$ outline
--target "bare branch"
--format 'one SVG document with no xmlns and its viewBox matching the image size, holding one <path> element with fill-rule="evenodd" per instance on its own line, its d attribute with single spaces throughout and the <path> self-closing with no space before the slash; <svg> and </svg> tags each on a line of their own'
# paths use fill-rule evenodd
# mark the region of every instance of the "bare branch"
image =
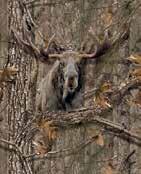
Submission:
<svg viewBox="0 0 141 174">
<path fill-rule="evenodd" d="M 40 54 L 40 52 L 38 48 L 37 49 L 35 45 L 34 47 L 34 45 L 30 39 L 28 39 L 29 43 L 25 41 L 18 35 L 17 31 L 13 28 L 11 28 L 11 30 L 14 35 L 14 37 L 16 41 L 20 47 L 22 49 L 27 53 L 33 56 L 33 55 L 37 58 Z"/>
<path fill-rule="evenodd" d="M 141 137 L 129 131 L 119 124 L 117 124 L 109 120 L 105 119 L 101 117 L 107 110 L 108 113 L 109 109 L 98 111 L 94 108 L 82 108 L 81 110 L 77 110 L 72 112 L 67 113 L 61 112 L 59 114 L 57 113 L 52 113 L 52 112 L 45 115 L 45 112 L 44 115 L 47 120 L 52 120 L 54 126 L 57 126 L 61 128 L 63 127 L 67 128 L 70 126 L 74 126 L 84 124 L 92 123 L 97 124 L 103 127 L 107 132 L 112 133 L 117 136 L 122 138 L 123 139 L 128 141 L 129 140 L 134 144 L 141 146 Z"/>
<path fill-rule="evenodd" d="M 40 155 L 36 154 L 27 155 L 26 158 L 28 158 L 30 160 L 35 160 L 44 159 L 48 159 L 57 158 L 64 157 L 79 153 L 79 152 L 90 144 L 94 142 L 98 137 L 98 135 L 91 137 L 90 139 L 85 142 L 78 144 L 76 147 L 64 149 L 56 151 L 51 151 L 46 154 L 45 155 L 41 157 Z"/>
<path fill-rule="evenodd" d="M 19 147 L 14 143 L 1 138 L 0 137 L 0 142 L 3 143 L 4 143 L 9 146 L 6 147 L 6 149 L 10 151 L 14 151 L 19 157 L 23 165 L 24 169 L 25 170 L 27 174 L 32 174 L 32 172 L 28 162 L 27 161 L 24 154 L 20 151 Z M 2 143 L 1 146 L 1 147 L 5 148 L 5 147 Z"/>
</svg>

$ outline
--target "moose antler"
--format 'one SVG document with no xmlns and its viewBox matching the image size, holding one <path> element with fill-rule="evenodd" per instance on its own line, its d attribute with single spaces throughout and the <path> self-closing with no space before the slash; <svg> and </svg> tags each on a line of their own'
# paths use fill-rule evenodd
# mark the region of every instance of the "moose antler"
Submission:
<svg viewBox="0 0 141 174">
<path fill-rule="evenodd" d="M 44 62 L 51 58 L 51 59 L 53 58 L 57 59 L 55 58 L 61 59 L 63 56 L 63 54 L 57 54 L 59 53 L 53 54 L 49 54 L 49 47 L 51 44 L 53 40 L 55 35 L 52 36 L 48 43 L 48 44 L 47 48 L 44 48 L 40 49 L 36 47 L 34 43 L 33 43 L 29 37 L 27 37 L 27 41 L 23 40 L 18 34 L 16 30 L 12 28 L 13 29 L 11 29 L 14 35 L 14 37 L 16 41 L 19 45 L 24 51 L 32 56 L 33 56 L 37 59 L 42 60 L 40 61 Z M 95 47 L 95 51 L 93 53 L 87 54 L 81 54 L 77 52 L 76 52 L 80 58 L 83 58 L 90 59 L 90 58 L 94 59 L 101 56 L 101 55 L 105 54 L 105 53 L 111 46 L 110 40 L 105 37 L 103 42 L 101 43 L 97 43 L 97 45 Z"/>
<path fill-rule="evenodd" d="M 22 38 L 13 27 L 11 30 L 14 34 L 14 38 L 21 48 L 23 50 L 27 53 L 39 60 L 43 62 L 47 62 L 49 58 L 54 59 L 60 59 L 64 57 L 65 53 L 61 54 L 64 50 L 57 51 L 59 50 L 54 49 L 51 52 L 50 46 L 53 42 L 57 48 L 61 48 L 54 42 L 54 39 L 55 35 L 52 36 L 45 47 L 40 49 L 34 44 L 29 36 L 30 31 L 27 32 L 27 24 L 24 19 L 25 25 L 23 25 L 23 28 L 25 32 L 25 35 L 26 41 L 22 39 Z M 95 33 L 91 27 L 89 31 L 93 37 L 96 42 L 96 44 L 95 49 L 93 53 L 85 53 L 73 52 L 81 59 L 95 59 L 105 54 L 120 38 L 124 38 L 124 34 L 125 36 L 127 32 L 121 33 L 115 38 L 111 39 L 109 39 L 109 30 L 106 30 L 104 33 L 104 37 L 103 41 L 100 41 Z M 40 32 L 39 34 L 40 34 L 42 38 L 43 40 L 43 36 Z M 53 54 L 55 53 L 51 53 L 55 51 L 57 53 Z M 29 23 L 28 25 L 30 25 Z"/>
<path fill-rule="evenodd" d="M 14 28 L 11 28 L 11 30 L 13 34 L 16 41 L 21 48 L 23 50 L 27 53 L 31 55 L 32 56 L 33 56 L 37 59 L 41 60 L 43 62 L 47 61 L 50 58 L 58 58 L 58 59 L 62 58 L 62 54 L 49 54 L 49 47 L 52 41 L 53 41 L 54 35 L 51 38 L 48 43 L 48 47 L 47 48 L 43 48 L 41 49 L 37 48 L 33 42 L 31 41 L 30 37 L 26 37 L 27 39 L 27 41 L 23 40 L 21 37 Z"/>
<path fill-rule="evenodd" d="M 53 35 L 49 41 L 47 47 L 39 49 L 32 41 L 30 37 L 29 36 L 29 32 L 33 32 L 34 31 L 30 31 L 26 32 L 26 30 L 30 29 L 31 30 L 35 28 L 37 28 L 37 26 L 33 20 L 29 11 L 24 2 L 18 0 L 19 3 L 23 12 L 25 11 L 26 16 L 23 16 L 23 30 L 25 31 L 25 35 L 26 41 L 22 39 L 14 28 L 11 29 L 14 35 L 14 38 L 21 48 L 23 50 L 27 53 L 39 60 L 43 62 L 47 62 L 49 58 L 54 59 L 59 58 L 57 59 L 61 59 L 64 55 L 60 53 L 65 50 L 57 51 L 56 50 L 56 54 L 49 54 L 52 53 L 49 48 L 54 39 L 55 35 Z M 92 28 L 90 28 L 89 32 L 91 33 L 96 41 L 96 44 L 94 52 L 89 54 L 87 53 L 83 53 L 76 52 L 76 53 L 81 60 L 81 58 L 90 59 L 95 59 L 101 56 L 106 53 L 106 51 L 110 49 L 113 44 L 109 39 L 108 35 L 108 31 L 105 32 L 104 38 L 102 42 L 100 43 L 98 38 L 96 34 Z M 39 34 L 42 38 L 44 41 L 43 36 L 39 31 Z M 57 46 L 58 48 L 58 45 Z"/>
<path fill-rule="evenodd" d="M 93 30 L 92 29 L 91 27 L 89 31 L 89 32 L 92 36 L 96 42 L 96 44 L 94 52 L 89 54 L 80 54 L 80 57 L 85 58 L 89 58 L 87 59 L 91 58 L 94 59 L 101 56 L 106 53 L 106 52 L 111 46 L 111 42 L 109 38 L 109 33 L 108 29 L 106 32 L 105 30 L 104 37 L 104 38 L 102 42 L 101 43 L 99 39 Z"/>
<path fill-rule="evenodd" d="M 106 52 L 111 46 L 110 42 L 108 41 L 104 41 L 103 43 L 95 46 L 95 51 L 93 53 L 89 54 L 80 54 L 80 57 L 88 59 L 92 58 L 90 59 L 94 59 L 101 56 L 106 53 Z"/>
</svg>

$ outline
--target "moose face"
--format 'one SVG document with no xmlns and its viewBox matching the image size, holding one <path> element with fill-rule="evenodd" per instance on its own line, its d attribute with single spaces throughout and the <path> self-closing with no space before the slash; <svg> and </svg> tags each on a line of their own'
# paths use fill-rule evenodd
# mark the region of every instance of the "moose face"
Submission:
<svg viewBox="0 0 141 174">
<path fill-rule="evenodd" d="M 48 42 L 48 45 L 44 47 L 39 49 L 32 41 L 33 40 L 29 37 L 29 33 L 27 34 L 26 41 L 18 35 L 18 32 L 13 28 L 11 29 L 14 35 L 16 41 L 19 45 L 25 52 L 29 54 L 37 60 L 39 60 L 43 63 L 50 63 L 50 59 L 58 60 L 53 66 L 49 72 L 45 76 L 41 83 L 40 88 L 39 98 L 37 106 L 38 110 L 45 111 L 49 108 L 51 110 L 63 109 L 62 110 L 67 109 L 66 105 L 72 108 L 76 108 L 77 106 L 76 102 L 78 97 L 79 100 L 80 89 L 82 88 L 82 87 L 84 83 L 83 73 L 84 69 L 83 64 L 84 61 L 80 61 L 83 60 L 92 59 L 96 59 L 105 54 L 107 50 L 111 48 L 111 47 L 115 42 L 115 38 L 113 42 L 108 38 L 108 34 L 107 29 L 104 34 L 104 38 L 102 42 L 99 42 L 95 33 L 92 33 L 94 40 L 95 44 L 96 42 L 95 49 L 91 52 L 85 53 L 84 51 L 78 52 L 80 51 L 69 51 L 63 48 L 59 45 L 53 46 L 53 44 L 51 48 L 51 43 L 53 43 L 53 37 L 52 36 Z M 25 33 L 26 35 L 26 30 Z"/>
<path fill-rule="evenodd" d="M 64 75 L 62 76 L 64 76 L 63 97 L 63 101 L 67 101 L 65 100 L 68 99 L 68 97 L 71 97 L 76 91 L 78 87 L 79 83 L 79 72 L 77 64 L 75 59 L 74 58 L 70 58 L 66 61 L 68 62 L 65 62 L 64 73 L 63 71 Z"/>
</svg>

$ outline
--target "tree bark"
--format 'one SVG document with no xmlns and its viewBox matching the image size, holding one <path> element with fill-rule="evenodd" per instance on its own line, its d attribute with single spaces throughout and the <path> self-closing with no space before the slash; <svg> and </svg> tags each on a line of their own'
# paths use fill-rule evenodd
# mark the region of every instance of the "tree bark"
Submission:
<svg viewBox="0 0 141 174">
<path fill-rule="evenodd" d="M 125 174 L 133 174 L 140 173 L 141 158 L 139 154 L 141 153 L 140 118 L 140 106 L 128 103 L 134 98 L 140 87 L 140 82 L 127 84 L 126 82 L 130 74 L 130 70 L 134 67 L 125 59 L 132 54 L 141 52 L 141 22 L 140 4 L 139 0 L 135 1 L 109 0 L 94 1 L 90 0 L 76 0 L 68 1 L 64 0 L 60 1 L 57 0 L 53 1 L 49 0 L 45 1 L 25 1 L 25 3 L 30 10 L 32 16 L 38 24 L 32 36 L 33 41 L 39 47 L 43 46 L 43 41 L 39 35 L 38 31 L 42 32 L 44 38 L 50 38 L 55 33 L 57 42 L 66 48 L 84 51 L 91 53 L 96 43 L 90 31 L 92 29 L 101 42 L 103 39 L 105 30 L 109 29 L 109 36 L 116 40 L 116 38 L 122 30 L 127 32 L 126 37 L 121 37 L 118 42 L 114 43 L 111 49 L 97 61 L 93 60 L 88 60 L 85 66 L 84 73 L 84 86 L 82 93 L 88 94 L 90 90 L 99 89 L 104 82 L 111 82 L 114 89 L 114 91 L 109 98 L 113 106 L 107 109 L 97 108 L 94 99 L 96 93 L 92 92 L 90 96 L 84 97 L 84 108 L 69 112 L 48 112 L 43 114 L 35 113 L 35 101 L 37 90 L 42 78 L 50 69 L 52 65 L 40 63 L 28 55 L 19 47 L 17 43 L 11 44 L 3 43 L 3 40 L 7 40 L 7 29 L 8 21 L 2 23 L 0 39 L 0 52 L 2 57 L 4 56 L 8 46 L 9 60 L 10 65 L 15 65 L 19 70 L 17 75 L 15 84 L 8 85 L 7 92 L 7 96 L 4 96 L 4 104 L 8 99 L 8 104 L 5 110 L 1 113 L 3 119 L 0 130 L 2 130 L 0 143 L 6 144 L 11 153 L 6 152 L 3 148 L 0 148 L 0 173 L 19 174 L 30 174 L 34 173 L 43 174 L 47 173 L 58 174 L 110 174 L 114 173 Z M 50 152 L 45 155 L 34 154 L 33 143 L 34 134 L 38 128 L 36 122 L 39 117 L 43 117 L 48 120 L 52 120 L 52 125 L 58 127 L 58 136 Z M 15 28 L 20 34 L 22 38 L 26 39 L 22 28 L 23 22 L 23 14 L 27 14 L 25 7 L 20 0 L 9 1 L 7 8 L 7 1 L 2 0 L 1 3 L 0 13 L 4 14 L 3 18 L 7 19 L 7 14 L 2 11 L 9 9 L 9 26 Z M 8 124 L 8 134 L 4 133 L 3 124 Z M 5 58 L 2 58 L 0 62 L 1 68 L 6 63 Z M 8 32 L 11 34 L 10 42 L 15 42 L 12 33 Z M 8 136 L 8 143 L 2 139 L 7 139 Z M 7 160 L 9 160 L 9 165 L 7 165 Z M 101 140 L 97 141 L 100 136 Z"/>
</svg>

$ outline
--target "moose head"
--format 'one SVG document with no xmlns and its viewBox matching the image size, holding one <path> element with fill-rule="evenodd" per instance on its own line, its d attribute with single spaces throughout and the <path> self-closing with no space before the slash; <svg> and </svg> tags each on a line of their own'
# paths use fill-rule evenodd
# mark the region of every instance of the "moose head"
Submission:
<svg viewBox="0 0 141 174">
<path fill-rule="evenodd" d="M 12 29 L 15 38 L 17 42 L 25 52 L 31 55 L 37 59 L 44 63 L 48 63 L 50 59 L 54 59 L 55 63 L 47 74 L 42 80 L 39 87 L 38 100 L 38 109 L 42 111 L 51 110 L 56 110 L 60 109 L 62 110 L 66 110 L 78 107 L 81 102 L 79 93 L 82 86 L 82 80 L 81 67 L 80 65 L 83 59 L 95 59 L 99 57 L 105 53 L 107 49 L 109 49 L 111 45 L 109 41 L 106 36 L 102 43 L 97 44 L 93 53 L 80 53 L 76 51 L 64 50 L 59 46 L 58 45 L 57 50 L 51 51 L 49 47 L 52 41 L 52 38 L 51 38 L 47 47 L 39 49 L 31 40 L 28 36 L 26 39 L 26 41 L 21 38 L 14 29 Z"/>
</svg>

